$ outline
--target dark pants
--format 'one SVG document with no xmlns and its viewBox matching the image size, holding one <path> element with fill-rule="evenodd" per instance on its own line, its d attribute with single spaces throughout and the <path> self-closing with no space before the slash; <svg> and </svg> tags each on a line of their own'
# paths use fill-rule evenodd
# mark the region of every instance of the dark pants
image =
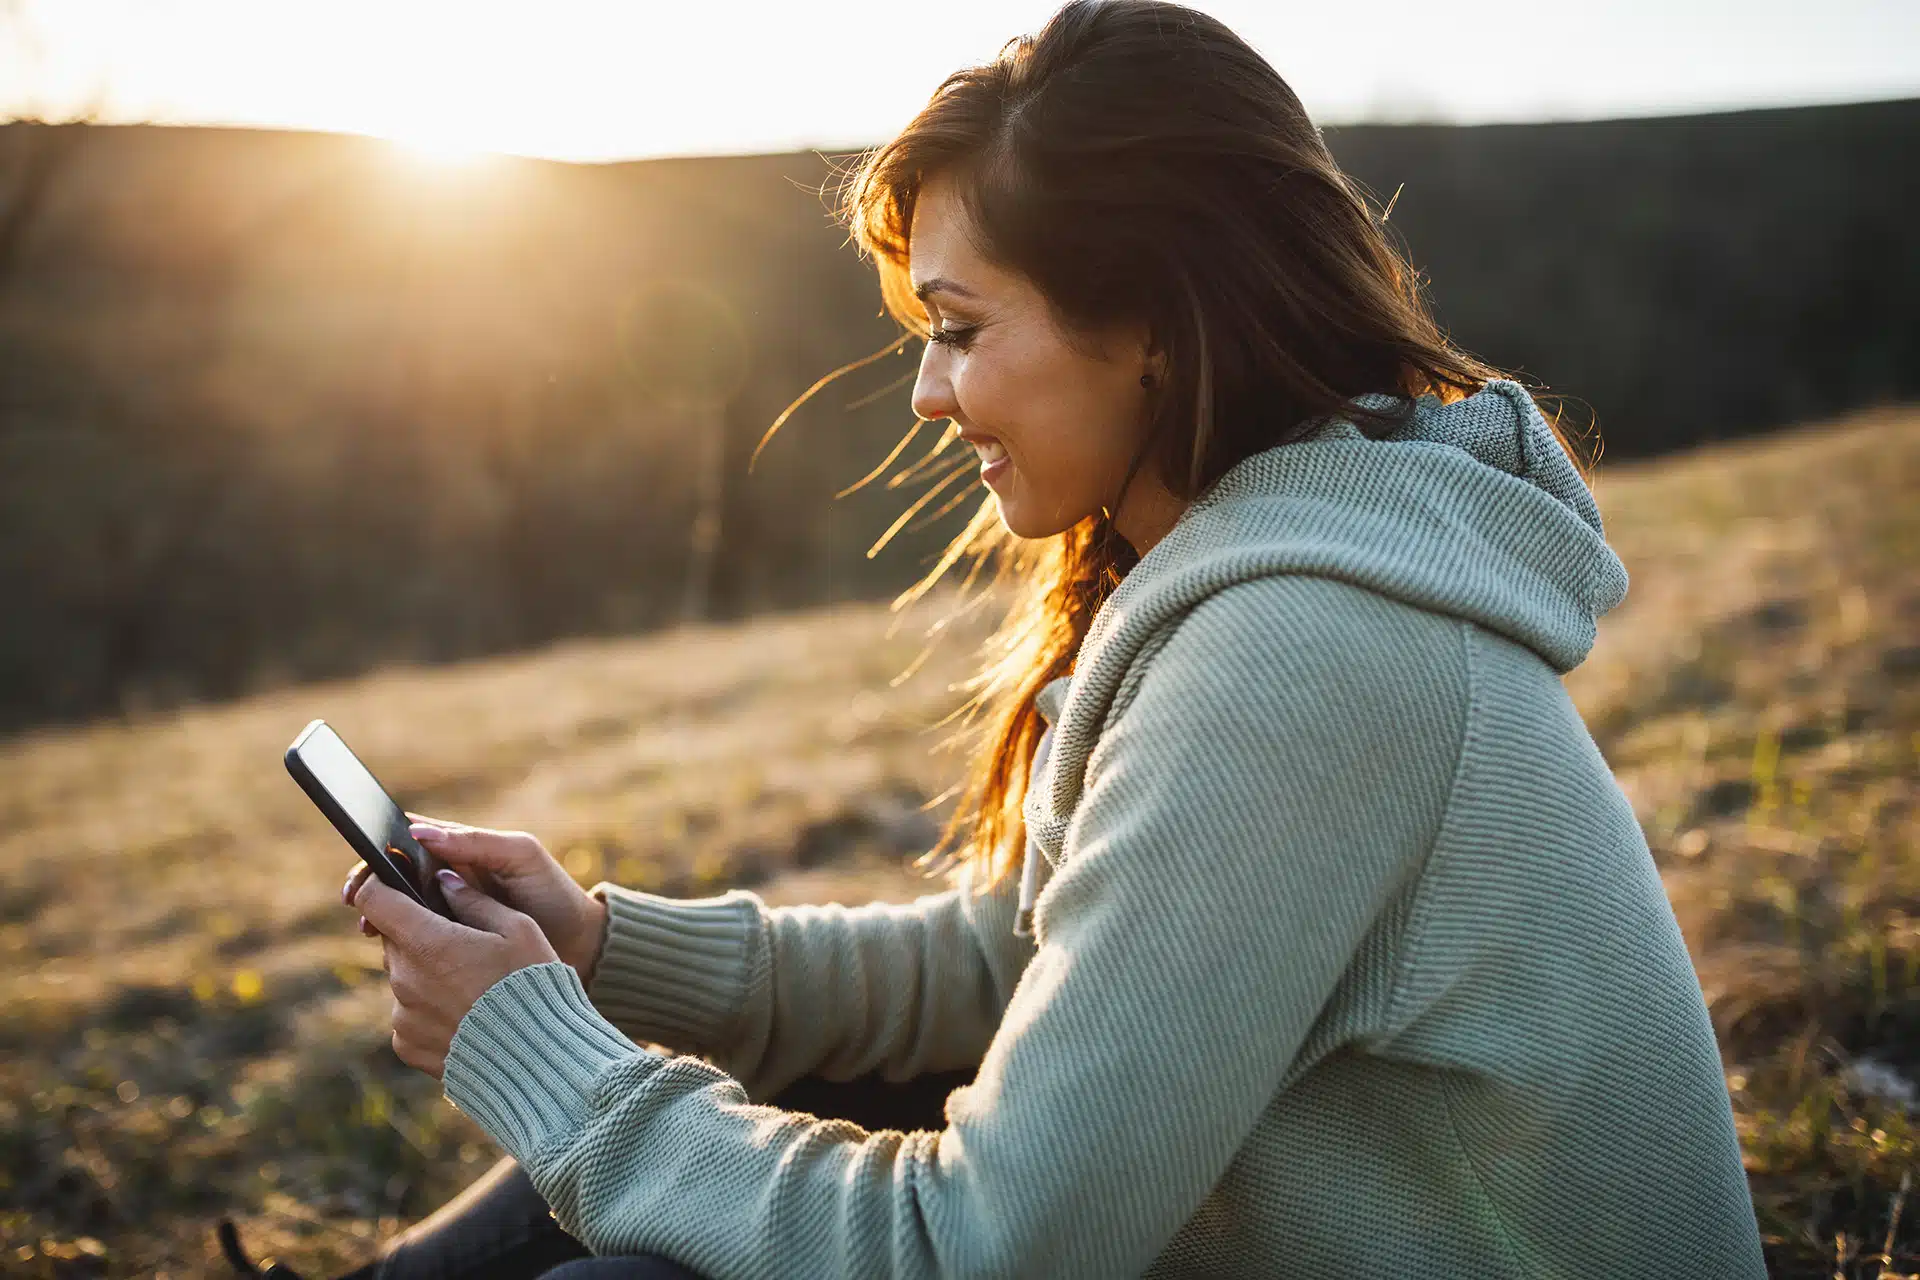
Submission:
<svg viewBox="0 0 1920 1280">
<path fill-rule="evenodd" d="M 503 1159 L 447 1204 L 388 1244 L 379 1259 L 353 1274 L 361 1280 L 583 1280 L 703 1280 L 696 1273 L 662 1257 L 596 1257 L 555 1223 L 548 1206 L 512 1157 Z M 841 1083 L 806 1077 L 770 1101 L 775 1105 L 828 1118 L 846 1118 L 868 1129 L 944 1129 L 944 1103 L 950 1091 L 972 1081 L 973 1071 L 928 1074 L 894 1085 L 874 1076 Z"/>
</svg>

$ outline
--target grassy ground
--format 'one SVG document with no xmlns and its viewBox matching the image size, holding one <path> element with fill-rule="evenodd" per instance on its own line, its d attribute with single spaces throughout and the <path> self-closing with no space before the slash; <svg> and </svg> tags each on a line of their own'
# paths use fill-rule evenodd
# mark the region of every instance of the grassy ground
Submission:
<svg viewBox="0 0 1920 1280">
<path fill-rule="evenodd" d="M 904 899 L 941 888 L 904 865 L 930 843 L 940 809 L 919 809 L 957 776 L 958 760 L 932 750 L 982 619 L 959 622 L 922 669 L 897 685 L 938 605 L 888 633 L 885 608 L 864 606 L 434 670 L 401 669 L 128 723 L 31 734 L 0 745 L 0 1272 L 24 1275 L 219 1275 L 208 1227 L 222 1212 L 236 1215 L 249 1242 L 317 1275 L 345 1269 L 465 1184 L 498 1155 L 487 1139 L 387 1050 L 379 954 L 336 898 L 350 856 L 281 770 L 279 753 L 309 717 L 329 718 L 411 809 L 538 832 L 584 883 L 604 877 L 687 897 L 746 883 L 772 901 Z M 1902 1096 L 1920 1068 L 1920 412 L 1887 412 L 1650 465 L 1606 469 L 1596 488 L 1633 588 L 1569 687 L 1642 817 L 1717 1021 L 1757 1202 L 1777 1274 L 1867 1277 L 1920 1265 L 1920 1206 L 1900 1199 L 1919 1139 Z"/>
</svg>

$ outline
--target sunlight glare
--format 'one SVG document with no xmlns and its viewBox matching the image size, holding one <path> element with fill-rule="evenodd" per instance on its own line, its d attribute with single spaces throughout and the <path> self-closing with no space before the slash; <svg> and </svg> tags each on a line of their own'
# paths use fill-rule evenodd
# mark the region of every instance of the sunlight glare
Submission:
<svg viewBox="0 0 1920 1280">
<path fill-rule="evenodd" d="M 768 5 L 747 0 L 692 6 L 547 0 L 535 6 L 436 0 L 0 0 L 0 117 L 189 122 L 328 130 L 406 139 L 413 155 L 442 164 L 473 151 L 599 161 L 642 156 L 865 146 L 893 133 L 919 110 L 947 70 L 990 57 L 1010 35 L 1038 27 L 1057 0 L 974 0 L 965 6 L 903 6 L 893 22 L 862 22 L 858 6 Z M 1618 0 L 1599 6 L 1537 6 L 1518 0 L 1470 0 L 1483 25 L 1540 17 L 1535 56 L 1517 67 L 1489 46 L 1472 66 L 1382 67 L 1351 57 L 1352 40 L 1369 25 L 1413 28 L 1431 19 L 1422 0 L 1383 0 L 1358 19 L 1333 6 L 1287 6 L 1268 0 L 1192 0 L 1271 54 L 1315 116 L 1338 122 L 1407 114 L 1460 121 L 1586 118 L 1908 96 L 1920 91 L 1920 5 L 1907 0 L 1836 0 L 1813 23 L 1786 0 L 1751 7 L 1753 20 L 1729 27 L 1718 5 Z"/>
<path fill-rule="evenodd" d="M 462 169 L 472 167 L 491 158 L 494 153 L 456 134 L 433 131 L 398 132 L 387 135 L 389 141 L 398 152 L 408 160 L 427 168 Z"/>
</svg>

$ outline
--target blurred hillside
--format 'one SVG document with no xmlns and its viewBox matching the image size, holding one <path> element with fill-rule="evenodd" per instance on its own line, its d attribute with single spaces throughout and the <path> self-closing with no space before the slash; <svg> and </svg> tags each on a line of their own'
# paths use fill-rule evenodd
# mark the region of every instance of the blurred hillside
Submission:
<svg viewBox="0 0 1920 1280">
<path fill-rule="evenodd" d="M 878 464 L 907 425 L 913 347 L 837 384 L 787 426 L 748 475 L 746 456 L 778 411 L 822 373 L 890 342 L 873 284 L 818 195 L 829 163 L 810 155 L 577 166 L 521 160 L 439 169 L 373 139 L 246 130 L 0 126 L 0 602 L 0 726 L 75 719 L 357 672 L 387 660 L 437 661 L 529 648 L 552 640 L 881 596 L 907 583 L 971 509 L 964 475 L 875 560 L 864 554 L 922 487 L 832 495 Z M 1333 150 L 1391 211 L 1458 342 L 1590 405 L 1614 460 L 1920 392 L 1920 245 L 1905 227 L 1920 190 L 1920 101 L 1593 124 L 1330 129 Z"/>
<path fill-rule="evenodd" d="M 570 641 L 533 653 L 314 684 L 117 724 L 39 729 L 0 741 L 0 1272 L 30 1277 L 219 1275 L 209 1227 L 232 1212 L 249 1242 L 312 1275 L 339 1274 L 476 1177 L 499 1153 L 431 1080 L 393 1057 L 379 951 L 336 896 L 352 855 L 281 769 L 281 749 L 316 714 L 335 724 L 409 809 L 538 835 L 583 884 L 604 878 L 679 897 L 745 885 L 770 903 L 903 901 L 948 887 L 907 865 L 928 847 L 962 757 L 932 752 L 990 616 L 964 615 L 904 680 L 951 599 L 932 595 L 897 620 L 864 603 L 632 639 Z M 1774 1275 L 1871 1280 L 1920 1269 L 1920 1216 L 1899 1191 L 1920 1145 L 1920 504 L 1920 411 L 1908 408 L 1608 469 L 1596 495 L 1633 587 L 1566 686 L 1636 810 L 1697 966 L 1718 1036 Z M 1890 1240 L 1892 1266 L 1870 1260 Z"/>
<path fill-rule="evenodd" d="M 1596 413 L 1607 459 L 1646 458 L 1703 441 L 1744 435 L 1920 393 L 1920 242 L 1905 229 L 1920 194 L 1920 101 L 1575 124 L 1329 129 L 1327 140 L 1342 164 L 1386 201 L 1405 182 L 1390 216 L 1425 274 L 1438 318 L 1462 345 L 1584 402 Z"/>
</svg>

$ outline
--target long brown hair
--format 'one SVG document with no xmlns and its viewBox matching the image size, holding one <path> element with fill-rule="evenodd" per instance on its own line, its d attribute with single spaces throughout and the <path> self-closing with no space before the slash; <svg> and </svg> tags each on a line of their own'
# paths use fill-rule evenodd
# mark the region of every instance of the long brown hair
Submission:
<svg viewBox="0 0 1920 1280">
<path fill-rule="evenodd" d="M 1481 388 L 1497 371 L 1447 344 L 1419 295 L 1415 275 L 1363 192 L 1341 172 L 1295 94 L 1265 60 L 1217 19 L 1163 0 L 1071 0 L 1037 34 L 1010 41 L 992 62 L 954 72 L 899 135 L 867 155 L 842 186 L 842 213 L 858 246 L 876 261 L 886 308 L 913 336 L 925 337 L 930 324 L 908 281 L 909 232 L 918 191 L 935 172 L 954 175 L 985 256 L 1032 279 L 1070 330 L 1143 320 L 1167 363 L 1153 393 L 1151 430 L 1120 491 L 1150 458 L 1174 495 L 1191 500 L 1246 456 L 1293 441 L 1318 419 L 1339 414 L 1376 439 L 1403 420 L 1420 394 L 1451 401 Z M 1095 611 L 1137 559 L 1111 526 L 1111 507 L 1050 538 L 1020 540 L 1003 527 L 989 496 L 928 574 L 895 604 L 915 599 L 964 559 L 970 584 L 989 563 L 1014 597 L 972 680 L 962 723 L 978 740 L 952 819 L 922 863 L 972 861 L 982 892 L 1017 865 L 1027 773 L 1043 725 L 1033 701 L 1043 684 L 1069 672 Z M 1365 410 L 1352 400 L 1366 391 L 1399 396 L 1397 410 Z"/>
</svg>

